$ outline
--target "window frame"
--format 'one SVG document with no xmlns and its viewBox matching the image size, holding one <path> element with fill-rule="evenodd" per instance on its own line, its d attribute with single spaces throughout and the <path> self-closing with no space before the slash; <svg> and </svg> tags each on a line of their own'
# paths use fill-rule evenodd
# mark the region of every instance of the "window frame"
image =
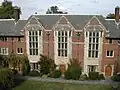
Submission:
<svg viewBox="0 0 120 90">
<path fill-rule="evenodd" d="M 106 51 L 106 57 L 114 57 L 114 50 L 107 50 Z M 112 51 L 112 56 L 109 54 L 111 54 L 111 51 Z M 109 55 L 107 55 L 108 53 Z"/>
</svg>

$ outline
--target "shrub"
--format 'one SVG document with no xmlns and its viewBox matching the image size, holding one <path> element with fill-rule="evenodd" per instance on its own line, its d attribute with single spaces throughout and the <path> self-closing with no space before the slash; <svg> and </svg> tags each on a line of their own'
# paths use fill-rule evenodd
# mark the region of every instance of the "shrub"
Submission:
<svg viewBox="0 0 120 90">
<path fill-rule="evenodd" d="M 39 60 L 40 68 L 40 72 L 43 74 L 41 75 L 48 74 L 54 70 L 55 69 L 55 65 L 54 60 L 51 59 L 46 56 L 40 55 L 40 62 Z"/>
<path fill-rule="evenodd" d="M 29 72 L 29 76 L 34 76 L 32 77 L 40 76 L 40 73 L 38 71 L 32 70 L 34 71 Z"/>
<path fill-rule="evenodd" d="M 89 74 L 89 79 L 93 80 L 97 80 L 98 79 L 99 73 L 97 72 L 89 72 L 88 76 Z"/>
<path fill-rule="evenodd" d="M 83 81 L 88 79 L 88 76 L 85 74 L 84 74 L 80 76 L 79 80 Z"/>
<path fill-rule="evenodd" d="M 79 67 L 69 66 L 67 71 L 65 73 L 65 78 L 67 79 L 71 79 L 78 80 L 81 74 L 81 67 Z"/>
<path fill-rule="evenodd" d="M 110 78 L 114 81 L 120 82 L 120 76 L 118 75 L 114 75 Z"/>
<path fill-rule="evenodd" d="M 7 68 L 1 68 L 0 71 L 0 90 L 5 90 L 3 89 L 11 88 L 13 85 L 14 84 L 13 79 L 13 74 L 11 70 Z"/>
<path fill-rule="evenodd" d="M 25 60 L 22 65 L 22 74 L 24 75 L 28 75 L 30 71 L 30 67 L 29 62 L 28 60 Z"/>
<path fill-rule="evenodd" d="M 61 76 L 61 72 L 58 70 L 56 70 L 54 71 L 50 74 L 51 79 L 52 78 L 59 78 Z"/>
<path fill-rule="evenodd" d="M 18 71 L 14 69 L 12 69 L 12 72 L 15 76 L 18 72 Z"/>
<path fill-rule="evenodd" d="M 98 79 L 100 80 L 104 80 L 105 78 L 103 74 L 99 74 Z"/>
</svg>

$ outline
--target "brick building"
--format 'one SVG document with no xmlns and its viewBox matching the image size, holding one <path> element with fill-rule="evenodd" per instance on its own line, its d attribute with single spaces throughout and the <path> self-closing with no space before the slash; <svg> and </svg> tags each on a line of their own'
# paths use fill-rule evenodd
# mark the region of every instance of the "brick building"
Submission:
<svg viewBox="0 0 120 90">
<path fill-rule="evenodd" d="M 17 20 L 5 20 L 1 19 L 0 22 L 0 54 L 6 54 L 6 55 L 12 52 L 19 54 L 25 54 L 28 56 L 31 66 L 32 69 L 39 69 L 38 62 L 41 54 L 48 56 L 53 59 L 54 59 L 56 65 L 64 64 L 68 64 L 70 59 L 75 58 L 80 62 L 83 69 L 83 73 L 87 73 L 91 71 L 95 71 L 100 72 L 106 75 L 107 76 L 111 76 L 115 71 L 119 72 L 119 61 L 120 57 L 119 53 L 120 49 L 119 42 L 120 44 L 120 34 L 119 13 L 119 7 L 115 7 L 115 14 L 116 18 L 114 19 L 106 19 L 101 15 L 70 15 L 68 14 L 62 15 L 53 14 L 49 15 L 50 14 L 44 15 L 34 15 L 30 16 L 28 20 L 22 20 L 18 18 L 20 17 L 16 17 Z"/>
</svg>

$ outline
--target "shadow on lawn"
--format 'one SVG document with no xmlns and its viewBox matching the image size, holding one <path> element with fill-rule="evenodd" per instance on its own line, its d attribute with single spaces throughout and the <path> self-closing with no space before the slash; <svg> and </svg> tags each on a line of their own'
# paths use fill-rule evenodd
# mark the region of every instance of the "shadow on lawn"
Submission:
<svg viewBox="0 0 120 90">
<path fill-rule="evenodd" d="M 14 78 L 14 84 L 13 88 L 18 86 L 24 82 L 26 80 L 18 78 Z"/>
</svg>

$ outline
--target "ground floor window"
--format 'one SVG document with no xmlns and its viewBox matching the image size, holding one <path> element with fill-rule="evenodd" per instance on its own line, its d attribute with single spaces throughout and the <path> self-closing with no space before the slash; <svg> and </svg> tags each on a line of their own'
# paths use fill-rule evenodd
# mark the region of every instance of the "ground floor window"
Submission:
<svg viewBox="0 0 120 90">
<path fill-rule="evenodd" d="M 31 69 L 34 70 L 39 69 L 39 67 L 38 63 L 31 63 Z"/>
<path fill-rule="evenodd" d="M 98 65 L 88 65 L 88 72 L 97 72 L 98 70 Z"/>
</svg>

